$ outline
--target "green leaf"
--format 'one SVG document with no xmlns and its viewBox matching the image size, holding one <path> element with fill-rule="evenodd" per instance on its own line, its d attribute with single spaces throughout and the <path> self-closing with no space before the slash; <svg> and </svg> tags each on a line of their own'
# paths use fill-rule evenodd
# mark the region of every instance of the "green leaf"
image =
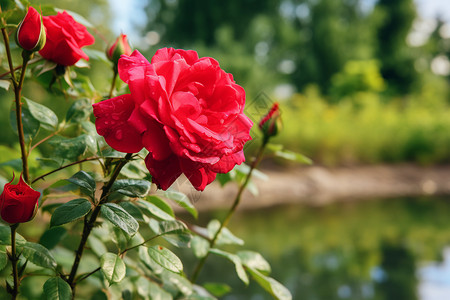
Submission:
<svg viewBox="0 0 450 300">
<path fill-rule="evenodd" d="M 221 297 L 230 292 L 231 291 L 231 287 L 229 285 L 221 283 L 205 283 L 203 285 L 206 290 L 212 294 L 217 297 Z"/>
<path fill-rule="evenodd" d="M 54 269 L 56 268 L 57 264 L 54 258 L 48 249 L 43 246 L 39 244 L 30 242 L 26 242 L 23 247 L 22 255 L 26 258 L 31 262 L 37 265 L 45 268 Z"/>
<path fill-rule="evenodd" d="M 92 113 L 92 105 L 90 100 L 85 98 L 77 100 L 71 105 L 66 114 L 66 121 L 77 123 L 88 119 Z"/>
<path fill-rule="evenodd" d="M 264 275 L 255 269 L 251 268 L 252 267 L 247 267 L 247 270 L 258 284 L 267 291 L 274 297 L 277 299 L 282 300 L 291 300 L 292 296 L 289 290 L 280 283 L 274 279 L 270 277 L 268 277 Z"/>
<path fill-rule="evenodd" d="M 171 244 L 179 248 L 189 248 L 190 246 L 191 241 L 192 237 L 193 236 L 188 233 L 182 233 L 178 234 L 167 234 L 162 237 Z"/>
<path fill-rule="evenodd" d="M 201 258 L 207 255 L 208 252 L 210 247 L 210 243 L 205 239 L 199 236 L 194 236 L 191 241 L 191 245 L 193 250 L 194 255 L 198 258 Z"/>
<path fill-rule="evenodd" d="M 90 248 L 98 257 L 100 257 L 107 252 L 107 249 L 103 242 L 94 236 L 92 234 L 90 237 L 89 235 L 88 241 L 87 241 Z"/>
<path fill-rule="evenodd" d="M 175 218 L 174 217 L 170 215 L 154 204 L 146 201 L 144 200 L 138 200 L 137 203 L 139 204 L 139 208 L 143 211 L 144 214 L 154 216 L 160 219 L 165 220 L 172 220 Z"/>
<path fill-rule="evenodd" d="M 51 218 L 50 227 L 59 226 L 71 222 L 75 221 L 85 216 L 91 211 L 92 205 L 90 201 L 84 198 L 79 198 L 70 201 L 56 208 Z"/>
<path fill-rule="evenodd" d="M 7 92 L 11 84 L 10 80 L 0 80 L 0 88 L 2 88 L 6 90 Z"/>
<path fill-rule="evenodd" d="M 187 231 L 187 226 L 182 222 L 178 220 L 170 220 L 168 221 L 163 221 L 159 222 L 159 235 L 183 233 Z"/>
<path fill-rule="evenodd" d="M 109 252 L 104 254 L 101 258 L 100 263 L 101 270 L 104 276 L 108 281 L 111 284 L 119 282 L 125 277 L 126 271 L 126 267 L 124 261 L 117 255 Z"/>
<path fill-rule="evenodd" d="M 155 205 L 162 210 L 168 214 L 173 217 L 175 217 L 175 215 L 172 208 L 165 200 L 153 195 L 148 197 L 147 196 L 147 201 Z"/>
<path fill-rule="evenodd" d="M 44 284 L 43 289 L 45 297 L 45 299 L 50 300 L 63 300 L 72 299 L 72 293 L 71 289 L 69 285 L 66 281 L 59 277 L 52 277 L 47 280 Z"/>
<path fill-rule="evenodd" d="M 247 285 L 249 284 L 249 280 L 247 274 L 244 269 L 244 268 L 240 259 L 237 255 L 226 252 L 218 249 L 212 248 L 208 252 L 213 253 L 226 258 L 232 262 L 234 263 L 236 272 L 239 278 Z"/>
<path fill-rule="evenodd" d="M 190 201 L 188 197 L 183 193 L 175 191 L 165 191 L 163 196 L 174 201 L 180 206 L 187 210 L 188 212 L 196 218 L 198 217 L 198 213 L 196 209 Z"/>
<path fill-rule="evenodd" d="M 11 230 L 9 226 L 0 226 L 0 245 L 11 245 Z M 18 245 L 22 245 L 26 243 L 26 241 L 20 234 L 16 233 L 16 244 Z"/>
<path fill-rule="evenodd" d="M 34 118 L 40 122 L 40 125 L 44 128 L 48 130 L 54 130 L 57 128 L 58 124 L 58 118 L 54 112 L 50 109 L 43 105 L 35 102 L 31 100 L 24 97 L 23 98 L 31 114 Z"/>
<path fill-rule="evenodd" d="M 266 261 L 262 255 L 256 252 L 252 251 L 246 251 L 248 250 L 244 251 L 239 251 L 237 254 L 241 260 L 244 266 L 252 268 L 266 275 L 270 274 L 271 270 L 270 264 Z"/>
<path fill-rule="evenodd" d="M 92 138 L 90 135 L 83 134 L 75 138 L 65 138 L 60 136 L 56 136 L 49 140 L 49 144 L 54 147 L 54 151 L 52 157 L 54 159 L 60 161 L 60 164 L 67 160 L 76 160 L 77 158 L 85 153 Z"/>
<path fill-rule="evenodd" d="M 127 201 L 125 202 L 121 202 L 118 204 L 138 221 L 144 221 L 144 218 L 142 213 L 134 202 L 131 202 Z"/>
<path fill-rule="evenodd" d="M 244 241 L 241 239 L 232 234 L 230 230 L 225 227 L 226 228 L 222 228 L 221 232 L 218 237 L 216 244 L 219 245 L 229 244 L 244 245 Z M 220 223 L 218 220 L 214 219 L 215 220 L 211 220 L 207 227 L 209 236 L 212 239 L 220 227 Z"/>
<path fill-rule="evenodd" d="M 310 165 L 313 163 L 311 159 L 299 153 L 294 152 L 289 150 L 284 149 L 280 151 L 276 151 L 274 154 L 278 157 L 288 160 L 295 161 L 301 163 Z"/>
<path fill-rule="evenodd" d="M 143 277 L 139 277 L 139 278 L 136 283 L 136 287 L 138 295 L 139 295 L 143 298 L 141 299 L 162 300 L 171 300 L 173 299 L 172 295 L 162 289 L 158 284 L 154 283 Z"/>
<path fill-rule="evenodd" d="M 65 235 L 66 235 L 67 231 L 64 227 L 55 227 L 47 230 L 44 233 L 40 238 L 39 243 L 45 247 L 50 250 L 54 248 Z"/>
<path fill-rule="evenodd" d="M 130 214 L 117 204 L 111 203 L 106 203 L 101 206 L 101 212 L 102 216 L 113 224 L 119 227 L 125 232 L 130 235 L 132 235 L 136 233 L 139 227 L 138 223 Z"/>
<path fill-rule="evenodd" d="M 183 266 L 181 260 L 172 252 L 166 248 L 158 245 L 148 248 L 148 253 L 151 259 L 159 265 L 164 268 L 170 271 L 177 273 L 179 273 L 183 271 Z"/>
<path fill-rule="evenodd" d="M 6 247 L 4 246 L 0 246 L 0 271 L 4 269 L 8 262 L 8 257 L 6 251 Z"/>
<path fill-rule="evenodd" d="M 25 138 L 27 141 L 32 139 L 35 137 L 39 130 L 40 126 L 40 122 L 33 117 L 31 113 L 27 107 L 22 107 L 22 119 L 23 127 Z M 10 113 L 10 122 L 11 126 L 16 134 L 18 134 L 16 116 L 15 106 L 13 105 L 11 110 Z"/>
<path fill-rule="evenodd" d="M 150 190 L 151 186 L 150 182 L 146 180 L 130 179 L 123 179 L 119 180 L 116 180 L 113 185 L 111 189 L 111 192 L 117 192 L 130 197 L 143 197 L 147 195 Z"/>
<path fill-rule="evenodd" d="M 98 60 L 106 63 L 109 64 L 111 63 L 107 57 L 104 51 L 95 50 L 95 49 L 86 48 L 82 50 L 88 55 L 90 59 Z"/>
<path fill-rule="evenodd" d="M 176 287 L 183 295 L 187 296 L 191 296 L 193 291 L 193 287 L 191 282 L 187 279 L 179 274 L 167 271 L 166 271 L 162 273 L 162 278 L 164 283 L 170 283 Z M 189 297 L 186 298 L 189 299 Z"/>
<path fill-rule="evenodd" d="M 66 180 L 69 181 L 69 182 L 79 186 L 89 192 L 88 194 L 91 196 L 95 193 L 96 187 L 96 183 L 93 177 L 86 172 L 84 171 L 79 171 L 70 178 Z"/>
</svg>

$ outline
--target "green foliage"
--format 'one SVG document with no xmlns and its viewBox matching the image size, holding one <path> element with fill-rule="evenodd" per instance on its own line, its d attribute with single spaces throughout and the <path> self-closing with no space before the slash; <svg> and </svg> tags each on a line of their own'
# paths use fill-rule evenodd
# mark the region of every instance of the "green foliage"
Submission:
<svg viewBox="0 0 450 300">
<path fill-rule="evenodd" d="M 102 255 L 100 263 L 101 270 L 104 276 L 109 283 L 110 284 L 117 283 L 123 280 L 125 276 L 126 272 L 126 268 L 125 264 L 121 258 L 117 255 L 113 253 L 106 253 Z"/>
<path fill-rule="evenodd" d="M 47 300 L 59 300 L 70 299 L 72 296 L 72 292 L 70 286 L 67 284 L 68 283 L 59 277 L 52 277 L 47 280 L 43 286 L 44 294 Z"/>
<path fill-rule="evenodd" d="M 85 216 L 91 211 L 92 205 L 90 201 L 86 199 L 82 198 L 78 198 L 70 201 L 56 208 L 52 215 L 50 223 L 51 227 L 55 226 L 59 226 L 67 223 L 75 221 Z"/>
</svg>

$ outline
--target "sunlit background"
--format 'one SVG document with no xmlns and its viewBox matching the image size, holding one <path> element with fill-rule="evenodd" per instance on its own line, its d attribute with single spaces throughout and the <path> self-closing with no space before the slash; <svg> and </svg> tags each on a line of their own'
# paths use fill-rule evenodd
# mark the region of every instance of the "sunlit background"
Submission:
<svg viewBox="0 0 450 300">
<path fill-rule="evenodd" d="M 133 46 L 149 58 L 158 48 L 166 46 L 195 49 L 203 56 L 212 56 L 246 89 L 248 112 L 255 122 L 263 114 L 254 107 L 266 107 L 276 100 L 281 103 L 284 128 L 275 141 L 291 150 L 303 153 L 314 161 L 314 167 L 301 166 L 273 158 L 263 162 L 262 172 L 289 174 L 292 185 L 300 184 L 295 178 L 305 170 L 320 166 L 326 170 L 382 165 L 387 168 L 405 165 L 420 168 L 447 170 L 450 162 L 450 0 L 235 0 L 231 1 L 143 0 L 37 1 L 30 1 L 36 5 L 48 3 L 79 13 L 92 23 L 90 30 L 97 40 L 92 48 L 103 51 L 119 33 L 127 34 Z M 275 205 L 285 201 L 278 198 L 275 186 L 270 207 L 255 210 L 248 206 L 231 221 L 230 229 L 247 242 L 246 247 L 261 252 L 273 266 L 273 276 L 289 288 L 295 299 L 352 299 L 439 300 L 450 299 L 450 231 L 450 214 L 449 191 L 437 191 L 436 183 L 430 181 L 424 195 L 406 197 L 395 193 L 386 198 L 367 197 L 344 202 L 328 201 L 326 205 L 291 204 Z M 206 265 L 201 281 L 227 281 L 233 291 L 222 299 L 270 299 L 257 285 L 245 286 L 235 278 L 233 266 L 225 261 L 215 261 Z M 106 71 L 111 67 L 99 59 L 90 60 L 93 76 L 91 80 L 97 89 L 106 95 L 112 75 Z M 0 139 L 10 146 L 15 146 L 13 130 L 1 130 Z M 212 216 L 222 216 L 223 211 L 204 210 L 199 222 L 205 222 Z M 251 156 L 259 137 L 257 130 L 252 130 L 255 142 L 247 147 L 247 157 Z M 207 209 L 210 199 L 196 195 L 197 205 Z M 46 91 L 37 89 L 33 91 L 37 100 L 46 101 Z M 68 105 L 61 96 L 61 113 Z M 2 120 L 1 128 L 9 128 L 6 120 Z M 9 109 L 3 102 L 1 109 Z"/>
</svg>

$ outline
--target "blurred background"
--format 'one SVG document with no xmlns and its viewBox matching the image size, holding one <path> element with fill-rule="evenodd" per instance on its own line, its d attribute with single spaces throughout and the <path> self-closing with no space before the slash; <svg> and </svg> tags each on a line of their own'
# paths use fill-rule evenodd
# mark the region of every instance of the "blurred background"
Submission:
<svg viewBox="0 0 450 300">
<path fill-rule="evenodd" d="M 246 89 L 248 113 L 256 123 L 272 102 L 280 101 L 284 127 L 275 142 L 310 157 L 316 167 L 333 170 L 371 165 L 381 165 L 394 169 L 401 164 L 428 170 L 439 169 L 450 178 L 450 85 L 450 2 L 445 0 L 237 0 L 230 1 L 146 0 L 92 0 L 88 1 L 48 0 L 30 1 L 33 5 L 48 4 L 76 12 L 93 24 L 91 30 L 97 41 L 90 49 L 104 51 L 119 33 L 127 34 L 133 47 L 150 58 L 157 49 L 165 46 L 197 50 L 201 56 L 211 56 Z M 420 299 L 429 300 L 450 299 L 450 230 L 450 198 L 448 194 L 407 197 L 397 192 L 386 199 L 369 196 L 349 202 L 333 202 L 323 205 L 285 204 L 262 209 L 248 209 L 235 216 L 230 225 L 231 230 L 246 241 L 246 247 L 261 252 L 273 266 L 273 275 L 290 289 L 295 299 Z M 222 299 L 267 299 L 267 295 L 256 285 L 245 286 L 236 279 L 232 264 L 215 262 L 206 266 L 201 281 L 225 280 L 233 291 Z M 90 82 L 103 95 L 107 95 L 112 76 L 109 65 L 99 57 L 91 59 Z M 292 175 L 290 183 L 296 186 L 296 174 L 307 168 L 276 160 L 268 160 L 263 165 L 263 169 Z M 7 120 L 0 120 L 2 152 L 15 154 L 8 149 L 16 147 L 14 134 Z M 38 86 L 27 90 L 39 101 L 50 101 L 47 92 Z M 210 210 L 202 214 L 200 223 L 224 215 L 221 210 Z M 61 101 L 61 112 L 65 112 L 69 104 L 62 95 L 52 96 L 52 101 Z M 255 141 L 247 147 L 247 156 L 251 155 L 258 138 L 258 130 L 252 130 Z M 274 191 L 271 204 L 282 202 Z M 10 102 L 2 101 L 0 109 L 9 109 Z M 2 98 L 12 96 L 0 91 Z"/>
</svg>

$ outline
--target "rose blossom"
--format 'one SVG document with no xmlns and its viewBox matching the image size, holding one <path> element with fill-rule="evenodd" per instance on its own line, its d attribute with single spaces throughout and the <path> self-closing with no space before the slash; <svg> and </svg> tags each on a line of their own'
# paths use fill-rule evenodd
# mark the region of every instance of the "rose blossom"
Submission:
<svg viewBox="0 0 450 300">
<path fill-rule="evenodd" d="M 132 50 L 128 42 L 127 35 L 121 34 L 120 34 L 118 38 L 117 38 L 112 46 L 107 49 L 106 54 L 108 59 L 116 65 L 117 65 L 118 61 L 119 60 L 121 55 L 127 55 L 127 56 L 131 55 L 132 51 Z"/>
<path fill-rule="evenodd" d="M 41 50 L 44 46 L 46 41 L 46 37 L 44 27 L 42 21 L 41 15 L 34 8 L 30 6 L 27 11 L 27 13 L 23 20 L 19 25 L 15 36 L 17 44 L 22 48 L 28 51 L 36 51 Z"/>
<path fill-rule="evenodd" d="M 197 52 L 170 48 L 164 48 L 157 51 L 150 63 L 136 50 L 129 56 L 121 56 L 118 67 L 120 78 L 129 85 L 130 93 L 93 104 L 97 131 L 111 147 L 118 151 L 130 153 L 138 152 L 144 147 L 150 152 L 144 160 L 154 182 L 165 191 L 183 172 L 197 190 L 202 190 L 215 179 L 217 173 L 227 173 L 237 164 L 241 164 L 244 160 L 243 147 L 246 141 L 251 139 L 249 133 L 252 123 L 248 117 L 244 115 L 245 93 L 244 89 L 235 83 L 232 76 L 221 69 L 217 61 L 208 57 L 199 58 Z"/>
<path fill-rule="evenodd" d="M 90 45 L 94 43 L 94 37 L 87 31 L 86 27 L 74 20 L 66 11 L 55 15 L 43 17 L 43 21 L 46 31 L 47 40 L 45 46 L 39 53 L 46 59 L 61 65 L 68 66 L 73 65 L 81 59 L 89 60 L 89 57 L 80 49 L 84 46 Z"/>
<path fill-rule="evenodd" d="M 0 197 L 0 213 L 1 217 L 4 221 L 12 224 L 28 222 L 33 218 L 38 206 L 38 200 L 40 196 L 40 192 L 34 190 L 27 184 L 23 180 L 21 175 L 20 177 L 19 183 L 15 185 L 10 184 L 14 180 L 14 176 L 10 183 L 5 184 L 4 189 Z"/>
</svg>

